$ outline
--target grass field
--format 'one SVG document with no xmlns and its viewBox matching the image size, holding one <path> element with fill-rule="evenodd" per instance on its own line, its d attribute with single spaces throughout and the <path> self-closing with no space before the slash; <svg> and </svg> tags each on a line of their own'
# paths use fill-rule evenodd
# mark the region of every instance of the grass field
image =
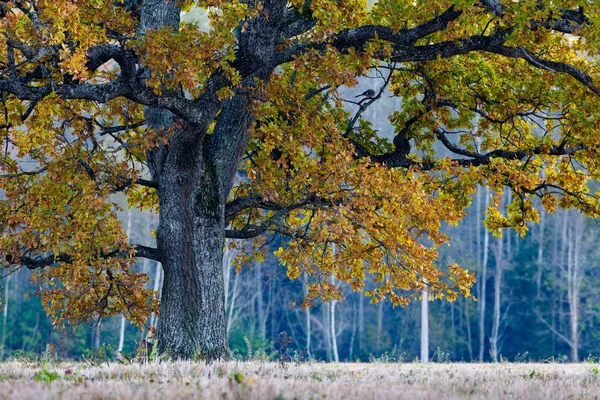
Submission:
<svg viewBox="0 0 600 400">
<path fill-rule="evenodd" d="M 190 362 L 153 363 L 126 365 L 113 363 L 93 366 L 85 363 L 49 363 L 44 365 L 37 363 L 9 362 L 0 364 L 0 399 L 7 399 L 149 399 L 343 399 L 505 399 L 600 399 L 600 372 L 596 364 L 530 364 L 526 363 L 476 364 L 459 363 L 455 364 L 376 363 L 372 364 L 287 364 L 248 362 L 213 363 Z"/>
</svg>

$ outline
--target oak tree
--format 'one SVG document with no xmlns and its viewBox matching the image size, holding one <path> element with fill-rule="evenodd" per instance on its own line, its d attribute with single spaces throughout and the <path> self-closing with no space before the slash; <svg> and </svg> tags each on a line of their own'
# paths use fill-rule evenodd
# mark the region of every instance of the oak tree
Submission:
<svg viewBox="0 0 600 400">
<path fill-rule="evenodd" d="M 442 224 L 459 224 L 478 185 L 489 185 L 492 195 L 485 225 L 497 235 L 510 226 L 522 234 L 540 217 L 532 199 L 538 196 L 548 213 L 559 207 L 579 209 L 593 217 L 600 211 L 589 182 L 600 174 L 598 159 L 600 104 L 598 53 L 600 41 L 600 3 L 584 0 L 477 1 L 473 0 L 382 0 L 368 5 L 363 0 L 200 0 L 8 0 L 0 3 L 0 141 L 4 144 L 0 162 L 0 248 L 7 273 L 23 267 L 35 270 L 34 279 L 46 309 L 57 325 L 123 313 L 140 325 L 158 306 L 155 292 L 144 289 L 147 277 L 132 268 L 136 256 L 160 261 L 165 272 L 157 335 L 159 350 L 176 358 L 227 357 L 222 260 L 226 238 L 251 241 L 240 261 L 260 256 L 270 235 L 287 237 L 276 253 L 291 279 L 307 276 L 305 306 L 317 300 L 340 300 L 342 283 L 361 292 L 367 280 L 375 282 L 365 294 L 375 302 L 385 299 L 402 306 L 426 289 L 430 298 L 456 299 L 460 295 L 468 296 L 475 276 L 458 266 L 437 266 L 435 249 L 449 240 L 440 230 Z M 114 193 L 124 192 L 131 206 L 159 212 L 155 249 L 130 243 L 118 221 Z M 389 117 L 394 137 L 383 137 L 362 115 L 389 95 L 401 99 L 402 106 Z M 207 10 L 211 28 L 181 22 L 180 15 L 194 7 Z M 380 77 L 374 92 L 350 91 L 364 75 Z M 499 207 L 506 186 L 513 192 L 511 204 Z M 234 186 L 236 174 L 244 177 Z"/>
</svg>

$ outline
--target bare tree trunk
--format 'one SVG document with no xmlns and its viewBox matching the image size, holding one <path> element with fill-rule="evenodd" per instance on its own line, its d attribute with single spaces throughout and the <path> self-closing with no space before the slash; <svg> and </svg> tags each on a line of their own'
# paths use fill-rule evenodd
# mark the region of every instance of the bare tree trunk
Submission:
<svg viewBox="0 0 600 400">
<path fill-rule="evenodd" d="M 305 310 L 306 337 L 306 350 L 308 358 L 312 358 L 311 347 L 311 338 L 312 334 L 311 329 L 311 312 L 310 307 L 306 307 Z M 304 285 L 304 295 L 307 296 L 308 294 L 308 289 L 307 285 L 308 281 L 308 276 L 305 270 L 303 273 Z"/>
<path fill-rule="evenodd" d="M 2 345 L 0 351 L 0 358 L 3 358 L 6 347 L 6 339 L 7 331 L 8 315 L 9 307 L 8 309 L 9 299 L 9 291 L 12 275 L 8 275 L 5 280 L 4 293 L 3 317 Z"/>
<path fill-rule="evenodd" d="M 356 299 L 355 297 L 352 303 L 352 331 L 349 346 L 349 361 L 352 362 L 354 357 L 354 346 L 357 328 L 357 312 Z"/>
<path fill-rule="evenodd" d="M 500 323 L 500 316 L 502 279 L 504 258 L 503 255 L 504 253 L 503 238 L 498 238 L 496 241 L 497 245 L 496 250 L 496 262 L 494 280 L 494 302 L 492 330 L 490 338 L 490 349 L 493 361 L 498 363 L 498 347 Z"/>
<path fill-rule="evenodd" d="M 571 362 L 579 362 L 579 314 L 580 290 L 583 277 L 581 265 L 580 261 L 581 245 L 584 229 L 584 222 L 583 217 L 579 212 L 570 219 L 571 223 L 568 232 L 568 240 L 567 283 L 567 289 L 569 308 L 570 342 L 571 348 Z"/>
<path fill-rule="evenodd" d="M 383 326 L 383 302 L 379 302 L 377 305 L 377 333 L 376 346 L 378 351 L 381 351 L 383 346 L 382 342 Z"/>
<path fill-rule="evenodd" d="M 234 321 L 233 319 L 235 308 L 236 299 L 238 294 L 238 288 L 239 274 L 235 272 L 234 282 L 232 291 L 231 296 L 231 300 L 229 305 L 226 330 L 227 334 L 227 338 L 229 339 L 231 329 Z"/>
<path fill-rule="evenodd" d="M 257 297 L 256 301 L 258 330 L 259 336 L 262 340 L 266 338 L 266 327 L 267 319 L 269 311 L 269 304 L 265 308 L 263 293 L 265 286 L 263 283 L 262 265 L 258 262 L 255 268 L 255 278 Z M 270 286 L 268 293 L 270 292 Z"/>
<path fill-rule="evenodd" d="M 119 354 L 123 351 L 124 340 L 125 334 L 126 318 L 122 315 L 120 322 L 119 341 L 117 350 Z"/>
<path fill-rule="evenodd" d="M 451 325 L 451 343 L 452 353 L 456 353 L 457 332 L 455 320 L 455 307 L 456 303 L 452 302 L 451 304 L 450 302 L 450 307 L 451 313 L 450 311 Z"/>
<path fill-rule="evenodd" d="M 234 322 L 234 318 L 236 301 L 239 291 L 238 289 L 239 275 L 235 270 L 234 262 L 237 252 L 235 249 L 230 249 L 228 245 L 228 241 L 226 241 L 223 256 L 223 262 L 222 264 L 224 280 L 224 300 L 227 320 L 226 329 L 227 337 L 229 340 L 230 333 Z M 230 287 L 231 277 L 234 273 L 233 283 L 233 287 Z"/>
<path fill-rule="evenodd" d="M 364 313 L 364 295 L 361 291 L 359 294 L 358 315 L 358 326 L 359 348 L 364 349 L 365 328 Z"/>
<path fill-rule="evenodd" d="M 467 346 L 469 355 L 469 359 L 472 360 L 473 358 L 472 334 L 471 330 L 470 315 L 469 311 L 470 309 L 470 305 L 467 301 L 463 301 L 464 307 L 465 321 L 467 333 Z"/>
<path fill-rule="evenodd" d="M 420 350 L 420 354 L 421 362 L 426 363 L 429 361 L 429 325 L 428 321 L 429 317 L 428 306 L 428 292 L 425 288 L 422 293 L 421 310 L 421 333 Z"/>
<path fill-rule="evenodd" d="M 157 261 L 156 266 L 154 279 L 153 286 L 153 291 L 157 292 L 159 296 L 159 301 L 160 299 L 162 275 L 162 265 L 158 262 Z M 157 318 L 158 318 L 157 314 L 153 312 L 151 316 L 151 323 L 150 321 L 151 328 L 156 328 L 157 324 Z"/>
<path fill-rule="evenodd" d="M 540 207 L 540 218 L 538 240 L 537 266 L 536 277 L 536 298 L 540 298 L 542 278 L 543 269 L 544 265 L 543 263 L 544 255 L 544 245 L 545 237 L 544 233 L 545 227 L 546 213 L 543 207 Z"/>
<path fill-rule="evenodd" d="M 91 333 L 91 346 L 93 350 L 97 350 L 100 348 L 101 342 L 101 331 L 100 329 L 102 320 L 98 319 L 93 325 Z M 37 328 L 37 324 L 36 322 L 36 326 Z"/>
<path fill-rule="evenodd" d="M 338 348 L 337 343 L 336 320 L 336 305 L 337 301 L 333 299 L 330 303 L 330 323 L 332 347 L 333 358 L 335 362 L 339 362 Z M 330 280 L 331 284 L 335 286 L 336 282 L 334 274 L 331 274 Z M 337 249 L 335 244 L 333 244 L 333 255 L 335 256 Z"/>
<path fill-rule="evenodd" d="M 569 212 L 566 210 L 562 210 L 561 233 L 561 241 L 559 262 L 560 270 L 557 282 L 561 289 L 566 276 L 568 276 L 568 248 L 569 236 L 568 232 L 569 220 Z M 556 331 L 565 332 L 564 327 L 564 317 L 563 308 L 564 304 L 569 304 L 569 294 L 567 289 L 565 302 L 562 298 L 558 299 L 555 307 L 557 312 L 556 319 L 554 323 L 554 328 Z M 572 349 L 572 344 L 569 338 L 568 344 Z M 559 291 L 563 293 L 563 290 Z"/>
<path fill-rule="evenodd" d="M 268 299 L 266 307 L 265 317 L 268 318 L 270 315 L 270 335 L 271 341 L 277 336 L 278 332 L 276 331 L 277 325 L 275 320 L 276 314 L 276 309 L 273 305 L 273 300 L 275 297 L 276 289 L 275 282 L 272 282 L 269 286 L 268 295 Z M 266 326 L 266 319 L 265 321 L 265 328 Z"/>
<path fill-rule="evenodd" d="M 119 335 L 119 341 L 117 350 L 119 355 L 123 350 L 125 334 L 126 319 L 124 315 L 121 316 Z M 132 241 L 131 233 L 132 225 L 132 211 L 129 207 L 127 214 L 127 224 L 126 233 L 129 241 Z M 147 259 L 144 260 L 147 261 Z"/>
<path fill-rule="evenodd" d="M 323 321 L 322 326 L 324 334 L 324 339 L 326 347 L 327 361 L 331 362 L 333 360 L 332 349 L 331 333 L 330 324 L 331 310 L 327 303 L 323 303 L 322 311 L 322 315 Z"/>
<path fill-rule="evenodd" d="M 331 331 L 330 334 L 332 346 L 333 361 L 339 362 L 338 348 L 337 343 L 336 320 L 336 300 L 332 300 L 330 303 L 330 327 Z M 331 283 L 335 285 L 335 279 L 333 275 L 331 277 Z"/>
<path fill-rule="evenodd" d="M 504 265 L 507 259 L 507 255 L 510 251 L 511 247 L 510 242 L 510 236 L 507 234 L 496 240 L 496 257 L 494 280 L 494 301 L 493 318 L 492 331 L 490 339 L 490 350 L 494 362 L 499 362 L 499 357 L 500 325 L 501 323 L 501 296 Z M 509 191 L 507 196 L 506 203 L 508 205 L 511 201 L 511 192 Z M 504 247 L 504 240 L 506 240 L 506 251 Z"/>
<path fill-rule="evenodd" d="M 484 358 L 485 342 L 485 322 L 486 300 L 487 273 L 487 269 L 489 246 L 489 231 L 481 224 L 483 228 L 483 251 L 481 265 L 481 270 L 479 302 L 479 361 L 483 362 Z M 486 186 L 485 191 L 485 208 L 489 207 L 489 187 Z M 479 214 L 478 218 L 481 218 L 481 214 Z"/>
</svg>

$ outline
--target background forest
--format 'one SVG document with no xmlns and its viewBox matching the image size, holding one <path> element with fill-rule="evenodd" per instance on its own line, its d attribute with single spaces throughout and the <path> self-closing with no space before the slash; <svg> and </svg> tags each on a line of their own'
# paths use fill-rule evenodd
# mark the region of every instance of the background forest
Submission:
<svg viewBox="0 0 600 400">
<path fill-rule="evenodd" d="M 597 244 L 600 240 L 600 230 L 595 220 L 585 220 L 579 212 L 559 210 L 554 214 L 541 214 L 541 224 L 530 226 L 530 231 L 524 239 L 509 230 L 499 239 L 488 233 L 482 222 L 491 193 L 483 186 L 474 197 L 467 215 L 458 227 L 446 227 L 445 231 L 452 239 L 449 245 L 440 248 L 440 265 L 456 263 L 478 274 L 474 292 L 478 301 L 459 298 L 457 302 L 429 301 L 427 310 L 429 353 L 433 360 L 472 361 L 533 360 L 577 361 L 600 354 L 600 335 L 595 327 L 600 315 L 600 253 Z M 302 301 L 305 291 L 302 280 L 289 281 L 284 269 L 272 255 L 237 273 L 233 263 L 234 251 L 227 251 L 223 267 L 226 284 L 227 331 L 231 349 L 246 358 L 249 349 L 273 352 L 282 331 L 292 339 L 286 351 L 325 361 L 411 360 L 424 358 L 421 352 L 422 302 L 416 300 L 407 307 L 394 307 L 387 301 L 372 305 L 363 294 L 344 288 L 345 301 L 334 303 L 318 303 L 306 310 L 293 305 Z M 40 300 L 34 296 L 35 289 L 29 284 L 30 272 L 24 269 L 3 279 L 1 355 L 5 358 L 19 354 L 41 355 L 51 345 L 62 357 L 77 358 L 86 352 L 110 345 L 109 356 L 116 357 L 118 353 L 133 354 L 146 334 L 122 318 L 112 318 L 76 327 L 54 329 L 43 311 Z M 125 208 L 121 218 L 132 242 L 153 245 L 152 232 L 157 223 L 157 216 Z M 381 99 L 363 115 L 384 138 L 393 136 L 386 118 L 401 106 L 391 99 Z M 161 268 L 156 262 L 145 259 L 136 266 L 149 275 L 149 287 L 159 291 L 161 284 Z M 378 88 L 382 81 L 376 77 L 362 82 L 359 87 L 345 89 L 340 95 L 349 99 L 368 88 Z M 279 247 L 282 239 L 277 237 L 269 243 L 270 254 Z M 349 103 L 349 110 L 357 106 Z"/>
</svg>

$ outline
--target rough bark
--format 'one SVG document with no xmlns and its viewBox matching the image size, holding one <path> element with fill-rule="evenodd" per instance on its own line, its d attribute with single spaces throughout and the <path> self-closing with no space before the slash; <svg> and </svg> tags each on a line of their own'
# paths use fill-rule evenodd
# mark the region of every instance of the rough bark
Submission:
<svg viewBox="0 0 600 400">
<path fill-rule="evenodd" d="M 153 181 L 157 183 L 160 211 L 159 225 L 157 231 L 157 250 L 164 272 L 161 300 L 161 313 L 157 329 L 158 350 L 175 358 L 203 357 L 208 359 L 228 358 L 230 354 L 227 343 L 224 281 L 222 265 L 225 230 L 225 204 L 248 139 L 248 129 L 252 122 L 252 116 L 247 97 L 242 93 L 224 101 L 213 133 L 206 136 L 206 130 L 218 112 L 217 101 L 209 96 L 204 98 L 203 119 L 194 123 L 183 120 L 166 109 L 145 108 L 146 123 L 149 127 L 161 130 L 179 126 L 167 144 L 162 144 L 148 152 L 148 162 Z M 146 1 L 142 10 L 141 31 L 167 26 L 177 27 L 179 21 L 179 9 L 170 1 Z M 258 76 L 267 80 L 270 70 Z"/>
<path fill-rule="evenodd" d="M 153 178 L 159 182 L 160 216 L 157 232 L 157 245 L 164 271 L 164 278 L 161 301 L 161 311 L 157 334 L 159 352 L 178 358 L 188 358 L 196 354 L 210 359 L 228 357 L 229 353 L 227 345 L 225 325 L 225 296 L 222 263 L 225 225 L 224 216 L 224 200 L 219 192 L 218 178 L 214 166 L 207 154 L 184 140 L 189 136 L 193 136 L 193 132 L 183 131 L 176 133 L 181 137 L 172 139 L 168 149 L 162 149 L 165 154 L 162 167 L 158 172 L 155 168 Z"/>
</svg>

